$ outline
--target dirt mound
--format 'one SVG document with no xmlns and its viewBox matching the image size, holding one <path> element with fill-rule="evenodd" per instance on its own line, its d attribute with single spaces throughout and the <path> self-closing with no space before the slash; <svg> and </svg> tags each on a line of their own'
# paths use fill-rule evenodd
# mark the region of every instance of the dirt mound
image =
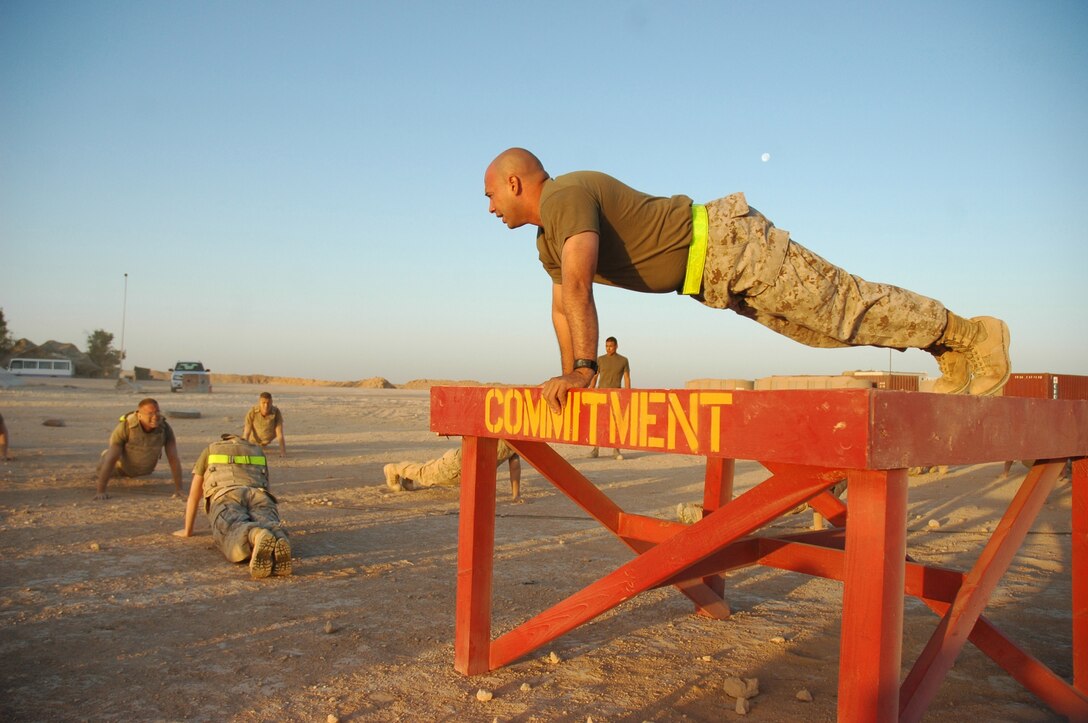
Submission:
<svg viewBox="0 0 1088 723">
<path fill-rule="evenodd" d="M 210 377 L 213 385 L 236 384 L 271 385 L 286 385 L 316 387 L 343 387 L 377 389 L 394 389 L 427 390 L 434 386 L 482 386 L 495 387 L 518 386 L 531 386 L 524 384 L 513 384 L 506 382 L 482 382 L 475 380 L 458 380 L 422 378 L 412 380 L 404 384 L 394 384 L 384 377 L 378 376 L 352 381 L 333 381 L 304 378 L 274 376 L 259 374 L 233 374 L 211 373 Z M 149 370 L 149 378 L 167 382 L 170 378 L 170 371 Z"/>
<path fill-rule="evenodd" d="M 299 386 L 342 387 L 394 388 L 392 384 L 379 377 L 357 381 L 332 381 L 293 377 L 285 377 L 256 374 L 222 374 L 214 373 L 210 375 L 213 385 L 222 384 L 288 385 Z"/>
<path fill-rule="evenodd" d="M 473 380 L 415 379 L 400 386 L 406 389 L 428 389 L 434 386 L 481 386 L 481 382 Z"/>
<path fill-rule="evenodd" d="M 389 388 L 398 388 L 384 377 L 374 377 L 353 381 L 333 381 L 305 378 L 274 376 L 259 374 L 238 374 L 210 373 L 211 385 L 238 384 L 269 385 L 285 385 L 315 387 L 351 387 L 380 389 Z M 153 380 L 168 381 L 172 375 L 169 371 L 149 370 L 148 376 Z"/>
<path fill-rule="evenodd" d="M 385 389 L 386 388 L 395 388 L 397 387 L 385 378 L 376 376 L 351 383 L 352 387 Z"/>
</svg>

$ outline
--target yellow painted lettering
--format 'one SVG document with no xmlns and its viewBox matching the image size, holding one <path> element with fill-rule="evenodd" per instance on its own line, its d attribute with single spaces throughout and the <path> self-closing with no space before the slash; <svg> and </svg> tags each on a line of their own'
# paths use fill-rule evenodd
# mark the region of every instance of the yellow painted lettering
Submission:
<svg viewBox="0 0 1088 723">
<path fill-rule="evenodd" d="M 569 404 L 573 407 L 570 418 L 571 424 L 571 439 L 578 442 L 580 435 L 580 425 L 581 391 L 574 391 L 572 395 Z"/>
<path fill-rule="evenodd" d="M 674 392 L 668 395 L 669 406 L 668 411 L 667 446 L 668 450 L 677 450 L 676 431 L 678 426 L 683 433 L 690 451 L 695 454 L 699 453 L 698 434 L 698 421 L 699 393 L 695 392 L 689 395 L 689 413 L 685 412 L 678 396 Z"/>
<path fill-rule="evenodd" d="M 588 407 L 589 411 L 589 437 L 588 442 L 596 446 L 598 443 L 598 412 L 600 405 L 607 403 L 607 395 L 601 392 L 593 391 L 586 391 L 581 394 L 582 404 Z"/>
<path fill-rule="evenodd" d="M 516 434 L 521 433 L 521 428 L 523 424 L 523 415 L 524 411 L 521 402 L 521 398 L 514 389 L 510 389 L 505 393 L 504 402 L 504 408 L 503 421 L 506 431 L 511 434 Z"/>
<path fill-rule="evenodd" d="M 525 389 L 523 393 L 525 427 L 522 433 L 535 437 L 546 437 L 547 417 L 548 412 L 546 402 L 541 398 L 537 404 L 533 403 L 531 390 Z"/>
<path fill-rule="evenodd" d="M 609 443 L 617 447 L 625 443 L 629 443 L 633 446 L 635 431 L 633 424 L 631 409 L 635 406 L 633 403 L 626 408 L 622 408 L 620 395 L 616 392 L 609 392 L 610 406 Z M 632 401 L 635 399 L 632 394 Z"/>
<path fill-rule="evenodd" d="M 563 412 L 556 413 L 551 411 L 549 407 L 548 412 L 548 421 L 547 438 L 561 439 L 563 428 Z"/>
<path fill-rule="evenodd" d="M 666 403 L 666 396 L 664 392 L 648 392 L 645 399 L 646 405 L 641 416 L 640 431 L 640 439 L 644 440 L 643 445 L 653 448 L 665 448 L 665 441 L 663 437 L 649 434 L 650 428 L 658 426 L 658 414 L 649 412 L 649 405 L 658 405 Z"/>
<path fill-rule="evenodd" d="M 701 406 L 710 406 L 710 448 L 712 452 L 720 452 L 721 422 L 721 405 L 732 405 L 732 394 L 725 392 L 702 392 L 700 399 Z"/>
<path fill-rule="evenodd" d="M 485 395 L 485 408 L 484 423 L 487 430 L 492 433 L 500 433 L 502 430 L 502 415 L 495 412 L 493 403 L 497 400 L 501 398 L 501 392 L 496 389 L 489 389 Z"/>
</svg>

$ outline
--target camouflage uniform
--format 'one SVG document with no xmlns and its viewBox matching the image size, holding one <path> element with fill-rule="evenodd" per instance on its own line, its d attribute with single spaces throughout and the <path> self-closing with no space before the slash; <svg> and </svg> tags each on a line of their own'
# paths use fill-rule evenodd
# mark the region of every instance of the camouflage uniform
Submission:
<svg viewBox="0 0 1088 723">
<path fill-rule="evenodd" d="M 250 559 L 253 549 L 250 538 L 250 530 L 255 527 L 267 529 L 279 540 L 286 540 L 288 536 L 278 514 L 277 500 L 268 489 L 268 471 L 265 465 L 239 464 L 209 461 L 212 455 L 264 457 L 260 447 L 232 435 L 227 435 L 223 441 L 214 443 L 204 450 L 194 466 L 193 474 L 202 476 L 206 511 L 212 527 L 214 541 L 227 559 L 233 563 Z"/>
<path fill-rule="evenodd" d="M 208 516 L 212 521 L 213 540 L 229 562 L 240 562 L 250 559 L 252 548 L 249 532 L 251 528 L 258 527 L 269 530 L 277 539 L 286 539 L 288 535 L 280 519 L 275 498 L 265 490 L 253 487 L 227 489 L 209 505 Z"/>
<path fill-rule="evenodd" d="M 431 460 L 424 463 L 403 462 L 392 465 L 397 475 L 403 479 L 413 481 L 417 487 L 444 486 L 457 486 L 460 482 L 462 463 L 462 452 L 460 447 L 447 451 L 441 458 Z M 498 440 L 497 463 L 501 464 L 517 454 L 503 440 Z"/>
<path fill-rule="evenodd" d="M 864 345 L 898 348 L 926 348 L 939 340 L 948 321 L 946 308 L 938 301 L 892 285 L 870 282 L 848 273 L 789 239 L 789 233 L 776 227 L 755 209 L 748 206 L 742 192 L 706 204 L 709 226 L 702 294 L 695 297 L 712 308 L 728 308 L 796 341 L 815 347 L 842 347 Z"/>
</svg>

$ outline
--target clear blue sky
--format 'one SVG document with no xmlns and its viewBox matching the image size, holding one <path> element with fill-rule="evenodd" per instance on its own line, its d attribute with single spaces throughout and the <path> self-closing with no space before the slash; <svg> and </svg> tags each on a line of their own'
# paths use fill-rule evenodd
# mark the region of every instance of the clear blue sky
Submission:
<svg viewBox="0 0 1088 723">
<path fill-rule="evenodd" d="M 364 2 L 6 2 L 0 3 L 0 302 L 15 337 L 84 343 L 88 332 L 104 327 L 120 346 L 124 311 L 127 365 L 164 369 L 178 359 L 200 358 L 215 371 L 342 379 L 435 377 L 535 383 L 557 372 L 558 355 L 549 317 L 550 283 L 536 257 L 533 228 L 510 231 L 487 213 L 482 171 L 495 154 L 514 144 L 535 150 L 553 175 L 581 169 L 603 170 L 646 192 L 708 200 L 737 191 L 803 244 L 854 273 L 934 296 L 962 315 L 994 314 L 1009 321 L 1016 370 L 1088 374 L 1088 4 L 1081 2 L 572 2 L 524 3 Z M 672 387 L 696 377 L 739 377 L 888 368 L 936 373 L 932 359 L 921 351 L 810 350 L 728 312 L 714 311 L 681 297 L 644 295 L 597 287 L 602 335 L 618 336 L 638 387 Z"/>
</svg>

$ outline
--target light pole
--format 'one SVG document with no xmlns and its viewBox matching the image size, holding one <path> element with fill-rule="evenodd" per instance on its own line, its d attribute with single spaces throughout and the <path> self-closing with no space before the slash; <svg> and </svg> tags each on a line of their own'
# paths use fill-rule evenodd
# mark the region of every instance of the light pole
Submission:
<svg viewBox="0 0 1088 723">
<path fill-rule="evenodd" d="M 121 338 L 121 351 L 119 363 L 119 377 L 123 371 L 125 355 L 125 329 L 127 310 L 127 281 L 128 275 L 126 271 L 124 275 L 123 313 L 122 317 Z"/>
</svg>

